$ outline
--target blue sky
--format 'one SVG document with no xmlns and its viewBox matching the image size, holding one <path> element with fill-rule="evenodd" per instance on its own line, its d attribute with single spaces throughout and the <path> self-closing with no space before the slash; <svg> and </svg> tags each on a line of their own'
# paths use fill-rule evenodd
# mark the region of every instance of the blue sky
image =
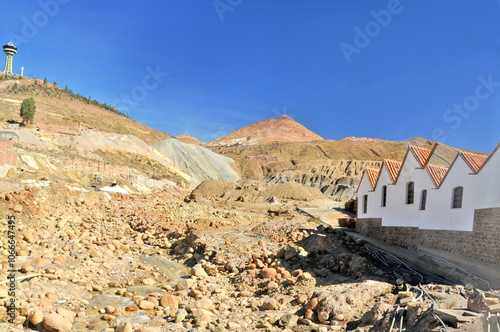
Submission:
<svg viewBox="0 0 500 332">
<path fill-rule="evenodd" d="M 45 0 L 37 1 L 2 1 L 0 8 L 0 26 L 3 43 L 14 40 L 19 52 L 14 58 L 14 72 L 19 73 L 25 67 L 24 76 L 48 79 L 82 94 L 115 105 L 138 121 L 174 135 L 186 132 L 206 142 L 256 121 L 287 114 L 324 138 L 337 139 L 351 136 L 398 140 L 418 136 L 455 146 L 490 152 L 500 141 L 500 2 L 496 0 L 389 1 L 223 0 L 196 1 L 192 0 L 110 1 Z"/>
</svg>

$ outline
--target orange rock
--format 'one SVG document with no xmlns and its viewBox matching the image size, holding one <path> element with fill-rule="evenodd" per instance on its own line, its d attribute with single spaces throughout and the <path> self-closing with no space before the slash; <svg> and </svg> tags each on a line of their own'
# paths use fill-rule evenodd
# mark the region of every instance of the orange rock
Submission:
<svg viewBox="0 0 500 332">
<path fill-rule="evenodd" d="M 315 310 L 317 308 L 318 304 L 318 299 L 316 298 L 312 298 L 308 303 L 306 306 L 306 310 L 307 309 Z"/>
<path fill-rule="evenodd" d="M 272 268 L 263 268 L 260 273 L 261 277 L 266 278 L 272 278 L 276 277 L 277 273 L 276 269 Z"/>
</svg>

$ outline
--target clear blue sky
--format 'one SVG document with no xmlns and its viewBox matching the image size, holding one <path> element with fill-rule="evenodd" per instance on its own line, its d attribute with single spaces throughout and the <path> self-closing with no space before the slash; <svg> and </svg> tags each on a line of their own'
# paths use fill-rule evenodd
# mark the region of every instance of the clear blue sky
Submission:
<svg viewBox="0 0 500 332">
<path fill-rule="evenodd" d="M 136 120 L 156 128 L 174 135 L 182 134 L 186 131 L 206 142 L 259 120 L 287 114 L 324 138 L 339 139 L 350 136 L 400 140 L 416 136 L 438 140 L 453 146 L 490 152 L 500 141 L 500 0 L 387 1 L 227 0 L 196 1 L 192 0 L 110 1 L 45 0 L 37 1 L 2 1 L 0 8 L 0 25 L 3 45 L 12 39 L 20 49 L 14 59 L 14 72 L 19 73 L 25 67 L 25 76 L 48 79 L 82 94 L 117 106 Z M 157 82 L 148 75 L 148 69 L 161 72 Z M 127 95 L 134 94 L 133 105 L 126 103 Z"/>
</svg>

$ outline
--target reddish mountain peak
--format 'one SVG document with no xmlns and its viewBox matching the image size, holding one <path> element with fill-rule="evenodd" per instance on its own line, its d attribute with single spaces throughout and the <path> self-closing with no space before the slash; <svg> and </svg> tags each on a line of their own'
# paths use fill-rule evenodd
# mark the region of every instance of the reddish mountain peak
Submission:
<svg viewBox="0 0 500 332">
<path fill-rule="evenodd" d="M 323 140 L 323 138 L 308 129 L 287 115 L 282 115 L 276 118 L 263 120 L 258 121 L 238 130 L 232 132 L 227 135 L 209 143 L 209 145 L 230 144 L 228 145 L 239 144 L 255 144 L 267 142 L 306 142 Z"/>
</svg>

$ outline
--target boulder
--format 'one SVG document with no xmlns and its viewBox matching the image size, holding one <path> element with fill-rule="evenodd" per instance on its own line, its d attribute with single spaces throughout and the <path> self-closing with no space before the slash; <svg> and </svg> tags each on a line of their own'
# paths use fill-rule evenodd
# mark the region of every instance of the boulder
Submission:
<svg viewBox="0 0 500 332">
<path fill-rule="evenodd" d="M 72 330 L 72 324 L 69 320 L 62 316 L 56 313 L 52 313 L 43 318 L 43 323 L 46 330 L 53 332 L 68 332 Z"/>
</svg>

